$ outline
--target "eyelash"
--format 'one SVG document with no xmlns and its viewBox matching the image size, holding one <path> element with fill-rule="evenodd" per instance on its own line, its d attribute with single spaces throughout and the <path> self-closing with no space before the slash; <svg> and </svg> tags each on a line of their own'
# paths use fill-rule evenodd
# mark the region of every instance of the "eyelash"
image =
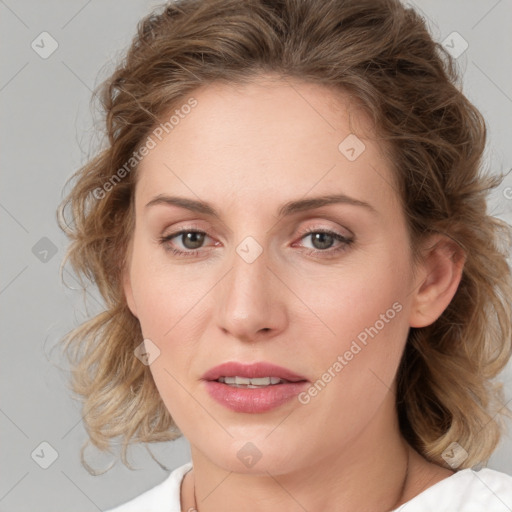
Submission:
<svg viewBox="0 0 512 512">
<path fill-rule="evenodd" d="M 322 257 L 332 257 L 348 249 L 348 248 L 355 240 L 338 234 L 337 232 L 325 229 L 309 229 L 300 232 L 300 239 L 304 239 L 307 235 L 321 233 L 330 235 L 336 240 L 343 243 L 338 247 L 324 250 L 312 249 L 306 249 L 306 254 L 317 256 L 320 254 L 326 254 L 329 256 L 319 256 Z M 183 251 L 175 248 L 169 245 L 169 242 L 174 238 L 181 235 L 189 233 L 203 234 L 209 236 L 207 232 L 193 228 L 186 228 L 179 231 L 159 238 L 159 243 L 164 246 L 165 250 L 168 251 L 177 256 L 192 257 L 196 256 L 202 249 Z"/>
<path fill-rule="evenodd" d="M 337 247 L 324 250 L 314 249 L 305 249 L 307 254 L 310 255 L 316 256 L 320 254 L 325 254 L 328 256 L 319 256 L 326 258 L 333 257 L 342 252 L 346 251 L 350 245 L 354 242 L 354 238 L 348 238 L 334 231 L 326 229 L 320 228 L 318 229 L 306 229 L 300 231 L 300 240 L 311 234 L 315 234 L 320 233 L 329 235 L 333 237 L 335 241 L 341 242 L 341 244 Z"/>
</svg>

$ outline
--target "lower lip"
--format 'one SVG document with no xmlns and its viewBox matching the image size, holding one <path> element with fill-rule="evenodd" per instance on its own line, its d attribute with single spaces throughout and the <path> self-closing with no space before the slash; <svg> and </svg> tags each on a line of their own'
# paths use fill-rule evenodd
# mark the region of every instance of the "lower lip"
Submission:
<svg viewBox="0 0 512 512">
<path fill-rule="evenodd" d="M 253 413 L 262 413 L 271 410 L 280 406 L 287 402 L 297 395 L 308 385 L 308 381 L 278 384 L 260 388 L 244 388 L 234 387 L 215 381 L 205 381 L 207 390 L 211 397 L 224 406 L 236 412 Z"/>
</svg>

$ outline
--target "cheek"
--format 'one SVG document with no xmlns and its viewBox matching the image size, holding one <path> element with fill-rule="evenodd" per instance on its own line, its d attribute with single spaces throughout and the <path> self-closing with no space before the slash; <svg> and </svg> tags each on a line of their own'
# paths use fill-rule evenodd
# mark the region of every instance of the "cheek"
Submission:
<svg viewBox="0 0 512 512">
<path fill-rule="evenodd" d="M 323 308 L 317 313 L 334 332 L 326 336 L 315 336 L 312 329 L 302 331 L 303 339 L 310 340 L 297 353 L 309 354 L 313 377 L 312 383 L 299 398 L 303 407 L 304 422 L 309 418 L 318 418 L 318 423 L 323 425 L 325 432 L 325 449 L 334 443 L 344 443 L 353 438 L 370 422 L 385 401 L 389 403 L 394 381 L 409 328 L 407 317 L 407 287 L 394 279 L 389 273 L 369 272 L 365 274 L 353 274 L 342 283 L 333 283 L 328 293 L 330 300 L 324 300 Z M 316 345 L 312 353 L 312 339 Z"/>
<path fill-rule="evenodd" d="M 406 314 L 397 314 L 398 309 L 405 310 L 410 291 L 411 281 L 410 267 L 406 258 L 391 252 L 382 251 L 378 257 L 360 257 L 355 264 L 310 278 L 304 276 L 294 284 L 294 290 L 311 309 L 314 314 L 309 316 L 314 320 L 315 328 L 322 328 L 322 338 L 326 340 L 329 346 L 338 345 L 342 348 L 344 343 L 351 340 L 375 324 L 381 333 L 389 332 L 395 324 L 407 323 Z"/>
<path fill-rule="evenodd" d="M 140 242 L 134 244 L 130 273 L 132 290 L 138 316 L 144 336 L 157 341 L 170 338 L 174 329 L 179 329 L 182 322 L 187 323 L 188 315 L 195 315 L 200 308 L 196 308 L 207 293 L 210 286 L 204 279 L 205 273 L 193 272 L 191 266 L 172 264 L 161 248 L 148 243 Z"/>
<path fill-rule="evenodd" d="M 208 290 L 207 283 L 192 276 L 183 265 L 174 265 L 167 263 L 161 255 L 155 254 L 161 249 L 142 244 L 134 245 L 131 263 L 131 286 L 143 337 L 150 340 L 158 347 L 159 353 L 149 367 L 159 393 L 167 409 L 172 412 L 173 420 L 180 429 L 186 426 L 193 407 L 188 389 L 193 378 L 189 372 L 191 368 L 191 361 L 198 351 L 198 342 L 200 335 L 194 327 L 198 325 L 194 320 L 200 312 L 202 299 Z"/>
<path fill-rule="evenodd" d="M 398 254 L 390 249 L 379 253 L 380 257 L 340 272 L 335 279 L 318 280 L 314 288 L 310 282 L 297 290 L 306 303 L 311 304 L 318 320 L 310 316 L 309 323 L 304 319 L 298 330 L 304 345 L 297 350 L 306 354 L 311 352 L 311 340 L 315 340 L 315 376 L 321 380 L 320 387 L 328 383 L 329 392 L 324 394 L 327 400 L 344 401 L 370 400 L 383 396 L 392 384 L 409 331 L 408 312 L 412 277 L 407 256 Z"/>
</svg>

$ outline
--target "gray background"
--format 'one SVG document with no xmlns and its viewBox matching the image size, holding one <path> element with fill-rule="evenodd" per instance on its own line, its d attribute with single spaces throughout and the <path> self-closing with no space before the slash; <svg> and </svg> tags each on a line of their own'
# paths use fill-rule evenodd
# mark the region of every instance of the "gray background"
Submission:
<svg viewBox="0 0 512 512">
<path fill-rule="evenodd" d="M 1 67 L 0 86 L 2 149 L 0 153 L 2 171 L 0 192 L 1 266 L 0 281 L 1 341 L 0 461 L 0 512 L 65 510 L 69 512 L 104 510 L 131 498 L 165 479 L 167 475 L 152 459 L 142 445 L 131 449 L 128 456 L 138 470 L 132 472 L 119 462 L 105 475 L 93 477 L 80 464 L 79 451 L 87 436 L 82 423 L 79 404 L 72 399 L 67 387 L 67 371 L 54 345 L 73 326 L 101 309 L 101 302 L 93 289 L 87 292 L 88 308 L 84 307 L 83 296 L 72 276 L 64 272 L 66 282 L 77 290 L 64 287 L 59 279 L 59 267 L 67 242 L 55 223 L 55 209 L 60 201 L 65 180 L 86 161 L 97 142 L 93 124 L 99 117 L 90 109 L 91 90 L 112 71 L 117 58 L 133 37 L 137 21 L 159 3 L 145 0 L 116 1 L 108 0 L 28 1 L 0 0 Z M 417 0 L 410 3 L 423 12 L 436 39 L 442 42 L 456 30 L 470 46 L 457 60 L 464 72 L 464 91 L 486 117 L 489 129 L 487 161 L 498 173 L 511 169 L 512 69 L 510 54 L 512 47 L 512 0 Z M 170 470 L 189 460 L 188 443 L 182 439 L 175 442 L 150 445 L 151 450 Z M 512 191 L 504 193 L 512 184 L 510 175 L 492 198 L 491 207 L 495 215 L 512 223 Z M 489 467 L 512 474 L 512 443 L 509 432 L 490 461 Z M 56 52 L 43 59 L 30 45 L 46 30 L 58 44 Z M 86 458 L 95 467 L 107 467 L 112 459 L 88 447 Z M 512 399 L 512 367 L 504 373 L 507 400 Z M 52 451 L 41 442 L 50 443 L 58 457 L 46 470 L 39 466 L 50 461 Z M 454 50 L 461 50 L 463 41 L 452 36 Z M 41 52 L 51 49 L 48 37 Z"/>
</svg>

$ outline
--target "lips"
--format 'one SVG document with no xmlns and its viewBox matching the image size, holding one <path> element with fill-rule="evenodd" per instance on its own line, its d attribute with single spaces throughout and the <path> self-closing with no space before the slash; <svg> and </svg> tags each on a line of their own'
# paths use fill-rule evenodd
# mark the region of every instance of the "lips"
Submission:
<svg viewBox="0 0 512 512">
<path fill-rule="evenodd" d="M 211 369 L 204 374 L 202 378 L 207 392 L 216 402 L 237 413 L 263 413 L 277 408 L 289 402 L 309 385 L 308 379 L 285 368 L 265 362 L 250 364 L 244 364 L 236 362 L 227 362 Z"/>
<path fill-rule="evenodd" d="M 284 381 L 293 382 L 308 381 L 305 377 L 297 374 L 286 368 L 269 363 L 263 362 L 249 364 L 245 364 L 237 362 L 227 362 L 210 369 L 202 376 L 202 380 L 215 381 L 222 377 L 242 377 L 251 379 L 269 377 L 279 378 Z"/>
</svg>

